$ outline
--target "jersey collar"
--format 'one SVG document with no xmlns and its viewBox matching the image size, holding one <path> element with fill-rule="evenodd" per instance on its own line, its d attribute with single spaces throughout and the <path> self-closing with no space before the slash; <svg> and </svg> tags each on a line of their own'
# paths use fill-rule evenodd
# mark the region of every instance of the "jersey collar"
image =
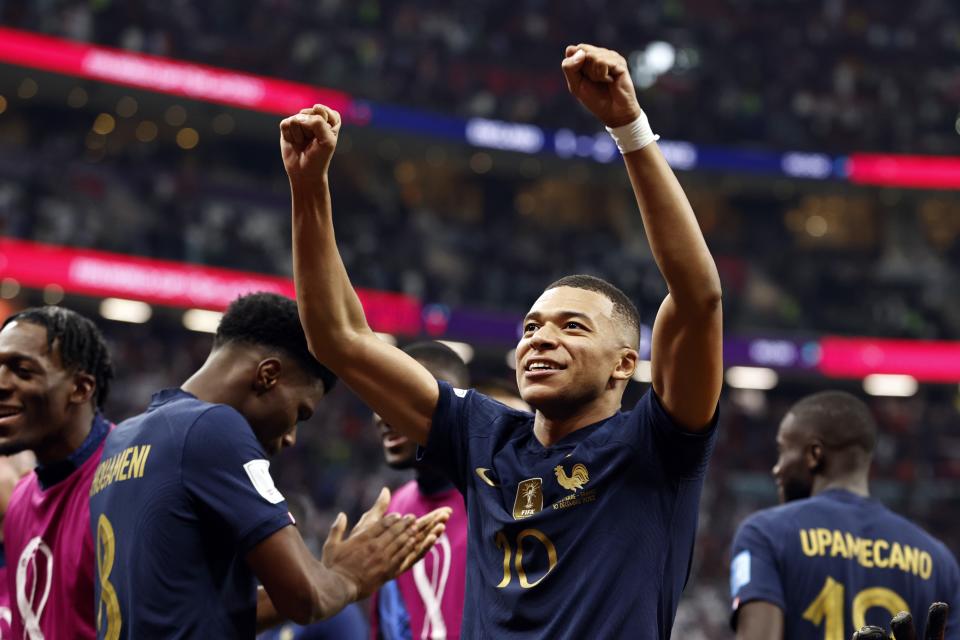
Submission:
<svg viewBox="0 0 960 640">
<path fill-rule="evenodd" d="M 46 490 L 65 479 L 74 471 L 84 464 L 98 448 L 110 430 L 110 423 L 98 412 L 93 419 L 90 431 L 81 445 L 65 459 L 45 465 L 38 465 L 35 469 L 41 489 Z"/>
</svg>

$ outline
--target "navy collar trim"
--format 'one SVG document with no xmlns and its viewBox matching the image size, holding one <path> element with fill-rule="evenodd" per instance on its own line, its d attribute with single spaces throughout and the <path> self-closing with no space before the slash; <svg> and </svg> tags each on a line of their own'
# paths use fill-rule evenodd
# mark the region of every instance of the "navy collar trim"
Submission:
<svg viewBox="0 0 960 640">
<path fill-rule="evenodd" d="M 110 423 L 98 412 L 94 417 L 89 433 L 81 445 L 65 459 L 45 465 L 38 465 L 35 470 L 42 490 L 47 490 L 68 477 L 86 462 L 98 448 L 110 431 Z"/>
</svg>

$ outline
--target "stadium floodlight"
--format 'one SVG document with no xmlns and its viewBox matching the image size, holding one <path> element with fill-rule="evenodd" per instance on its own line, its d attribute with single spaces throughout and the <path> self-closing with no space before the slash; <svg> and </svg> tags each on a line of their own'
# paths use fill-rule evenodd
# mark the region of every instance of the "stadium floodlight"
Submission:
<svg viewBox="0 0 960 640">
<path fill-rule="evenodd" d="M 150 305 L 141 301 L 118 298 L 106 298 L 101 301 L 99 309 L 100 315 L 106 319 L 121 322 L 134 323 L 139 324 L 147 322 L 152 317 L 152 309 Z"/>
<path fill-rule="evenodd" d="M 515 370 L 516 368 L 516 349 L 512 349 L 507 352 L 505 357 L 505 361 L 507 365 L 510 369 Z"/>
<path fill-rule="evenodd" d="M 891 374 L 872 374 L 865 377 L 863 381 L 863 388 L 866 393 L 873 396 L 896 397 L 909 397 L 915 395 L 918 389 L 918 383 L 917 379 L 909 375 Z"/>
<path fill-rule="evenodd" d="M 779 380 L 778 375 L 774 369 L 761 367 L 735 366 L 727 369 L 725 376 L 726 382 L 731 388 L 757 390 L 770 390 L 777 386 Z"/>
<path fill-rule="evenodd" d="M 183 314 L 182 321 L 185 328 L 192 331 L 204 333 L 216 333 L 219 324 L 222 317 L 222 313 L 215 311 L 193 308 L 195 309 L 189 309 Z"/>
<path fill-rule="evenodd" d="M 471 362 L 474 356 L 474 349 L 469 343 L 441 340 L 437 341 L 445 345 L 454 351 L 467 365 Z"/>
<path fill-rule="evenodd" d="M 639 360 L 632 377 L 636 382 L 649 383 L 652 381 L 652 373 L 651 362 L 647 360 Z"/>
</svg>

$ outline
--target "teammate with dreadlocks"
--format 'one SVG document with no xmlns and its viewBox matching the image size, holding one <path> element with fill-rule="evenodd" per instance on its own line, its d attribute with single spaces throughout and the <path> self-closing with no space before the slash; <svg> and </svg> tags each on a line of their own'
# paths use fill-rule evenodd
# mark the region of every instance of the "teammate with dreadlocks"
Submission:
<svg viewBox="0 0 960 640">
<path fill-rule="evenodd" d="M 111 425 L 98 411 L 107 398 L 113 371 L 107 347 L 98 328 L 88 318 L 59 306 L 28 309 L 8 318 L 0 331 L 0 456 L 29 450 L 35 453 L 39 466 L 19 483 L 11 498 L 3 525 L 13 637 L 86 639 L 96 637 L 93 603 L 94 553 L 89 523 L 89 487 Z"/>
</svg>

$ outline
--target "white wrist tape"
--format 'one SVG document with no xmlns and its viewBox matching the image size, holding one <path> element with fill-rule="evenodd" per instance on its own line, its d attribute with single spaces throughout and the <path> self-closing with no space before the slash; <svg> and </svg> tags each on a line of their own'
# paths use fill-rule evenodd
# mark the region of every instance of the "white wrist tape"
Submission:
<svg viewBox="0 0 960 640">
<path fill-rule="evenodd" d="M 606 127 L 607 132 L 611 135 L 621 154 L 625 154 L 640 149 L 661 138 L 653 133 L 646 115 L 642 110 L 640 116 L 632 122 L 622 126 L 614 128 Z"/>
</svg>

